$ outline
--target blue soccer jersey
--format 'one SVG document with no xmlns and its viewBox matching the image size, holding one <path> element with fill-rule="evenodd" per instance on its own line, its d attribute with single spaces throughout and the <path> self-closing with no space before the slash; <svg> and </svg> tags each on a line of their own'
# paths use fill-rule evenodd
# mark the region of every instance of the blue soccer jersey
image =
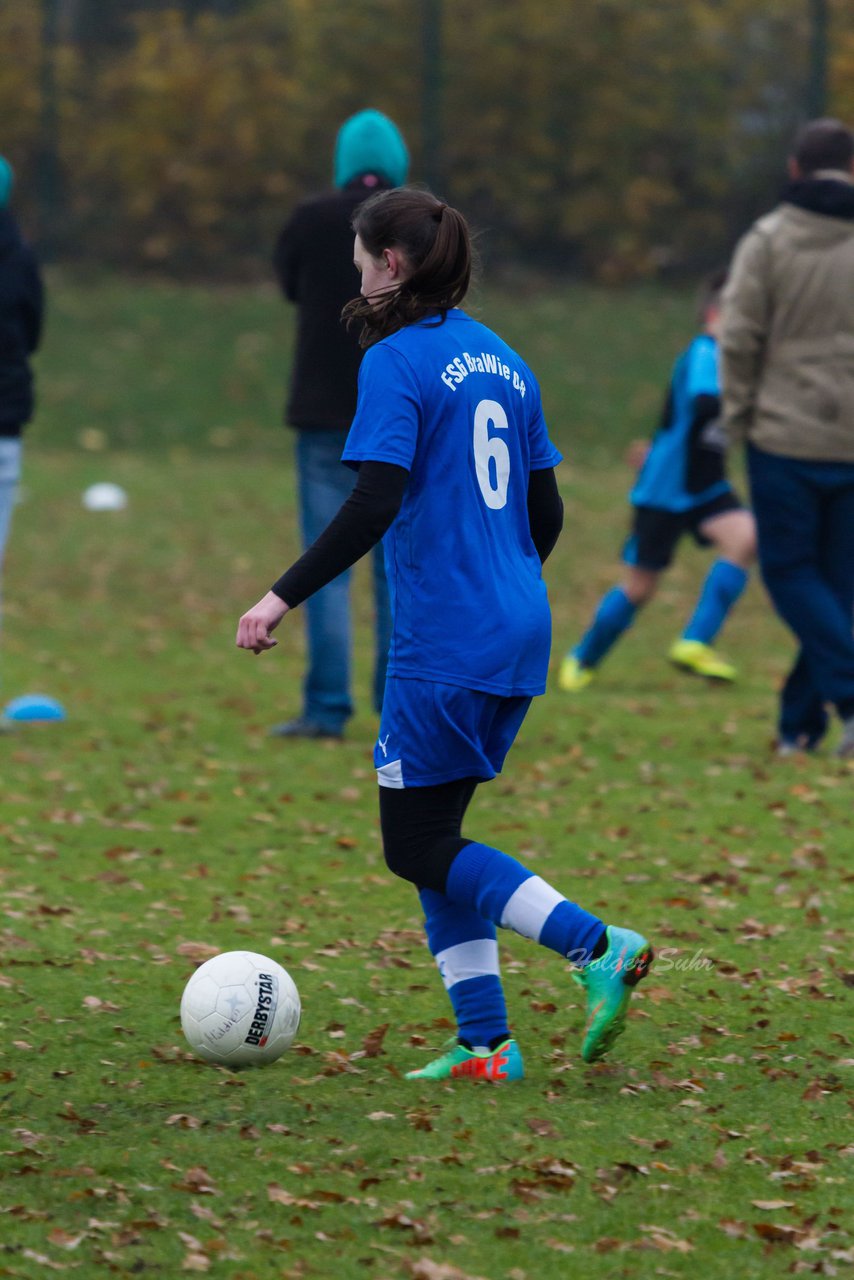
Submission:
<svg viewBox="0 0 854 1280">
<path fill-rule="evenodd" d="M 343 455 L 344 462 L 380 461 L 405 467 L 411 474 L 401 508 L 383 542 L 394 616 L 388 675 L 445 683 L 507 696 L 535 695 L 544 692 L 550 650 L 551 618 L 539 557 L 532 542 L 527 511 L 528 473 L 556 465 L 562 458 L 549 439 L 536 382 L 526 364 L 497 335 L 456 308 L 441 323 L 432 319 L 404 328 L 368 350 L 360 368 L 358 405 Z"/>
<path fill-rule="evenodd" d="M 729 487 L 725 474 L 724 440 L 720 422 L 720 389 L 717 342 L 709 335 L 697 336 L 675 363 L 662 424 L 654 437 L 647 457 L 630 495 L 631 502 L 636 506 L 649 506 L 673 512 L 684 512 L 726 493 Z"/>
</svg>

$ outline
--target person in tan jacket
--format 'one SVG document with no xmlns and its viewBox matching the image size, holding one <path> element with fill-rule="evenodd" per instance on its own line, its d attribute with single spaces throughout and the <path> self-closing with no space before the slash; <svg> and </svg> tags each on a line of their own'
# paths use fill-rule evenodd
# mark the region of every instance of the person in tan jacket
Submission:
<svg viewBox="0 0 854 1280">
<path fill-rule="evenodd" d="M 782 755 L 814 750 L 829 728 L 828 706 L 835 709 L 844 726 L 836 754 L 854 760 L 854 133 L 838 120 L 821 119 L 808 122 L 797 135 L 789 164 L 789 180 L 777 209 L 759 219 L 738 244 L 724 294 L 720 341 L 723 415 L 729 443 L 745 443 L 753 509 L 757 523 L 760 569 L 774 607 L 800 643 L 799 653 L 781 691 L 777 750 Z"/>
</svg>

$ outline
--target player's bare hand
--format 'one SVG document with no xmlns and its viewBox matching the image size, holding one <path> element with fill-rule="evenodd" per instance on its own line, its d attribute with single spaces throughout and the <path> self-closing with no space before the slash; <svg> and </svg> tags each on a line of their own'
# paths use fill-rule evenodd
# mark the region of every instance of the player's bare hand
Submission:
<svg viewBox="0 0 854 1280">
<path fill-rule="evenodd" d="M 238 626 L 236 641 L 238 647 L 250 650 L 257 655 L 275 646 L 278 642 L 270 636 L 289 609 L 283 600 L 271 590 L 257 603 L 241 617 Z"/>
<path fill-rule="evenodd" d="M 625 460 L 628 466 L 636 470 L 640 470 L 646 460 L 650 447 L 650 441 L 645 439 L 636 439 L 630 443 L 625 452 Z"/>
</svg>

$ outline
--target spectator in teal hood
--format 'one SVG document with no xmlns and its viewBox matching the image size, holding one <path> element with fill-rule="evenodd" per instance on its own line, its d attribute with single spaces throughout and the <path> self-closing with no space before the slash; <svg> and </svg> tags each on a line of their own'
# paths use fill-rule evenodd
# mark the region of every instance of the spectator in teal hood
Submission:
<svg viewBox="0 0 854 1280">
<path fill-rule="evenodd" d="M 356 475 L 340 461 L 356 405 L 358 373 L 362 353 L 356 335 L 348 331 L 340 319 L 344 304 L 359 293 L 359 280 L 353 261 L 352 217 L 357 207 L 375 191 L 405 184 L 409 170 L 409 153 L 396 123 L 379 111 L 368 108 L 348 118 L 339 129 L 334 150 L 334 188 L 304 200 L 294 210 L 280 234 L 274 252 L 274 269 L 284 296 L 297 307 L 297 336 L 285 421 L 295 430 L 302 540 L 305 549 L 314 542 L 350 494 Z M 272 735 L 285 738 L 340 738 L 353 709 L 351 693 L 351 628 L 348 573 L 328 585 L 305 604 L 308 661 L 300 714 L 271 728 Z M 391 628 L 388 592 L 380 545 L 373 554 L 375 621 L 375 656 L 372 701 L 377 714 L 381 709 Z"/>
<path fill-rule="evenodd" d="M 334 182 L 336 187 L 343 188 L 366 175 L 373 175 L 381 180 L 368 185 L 400 186 L 406 182 L 409 168 L 409 154 L 405 143 L 398 129 L 390 119 L 378 111 L 368 109 L 351 116 L 341 127 L 337 136 L 334 160 Z"/>
</svg>

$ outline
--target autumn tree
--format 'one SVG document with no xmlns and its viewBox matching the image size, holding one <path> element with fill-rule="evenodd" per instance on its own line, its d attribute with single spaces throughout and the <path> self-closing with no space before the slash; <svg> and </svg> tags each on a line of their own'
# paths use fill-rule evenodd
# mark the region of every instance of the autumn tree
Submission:
<svg viewBox="0 0 854 1280">
<path fill-rule="evenodd" d="M 0 111 L 5 124 L 0 147 L 18 170 L 18 207 L 35 235 L 44 235 L 51 212 L 65 254 L 93 261 L 227 275 L 266 268 L 270 247 L 284 213 L 301 194 L 330 182 L 334 136 L 343 117 L 368 105 L 387 111 L 402 126 L 413 153 L 413 177 L 424 177 L 424 140 L 440 140 L 443 193 L 461 205 L 482 230 L 494 263 L 516 256 L 609 279 L 703 267 L 725 255 L 748 220 L 776 199 L 787 144 L 808 103 L 811 5 L 805 0 L 654 0 L 642 6 L 631 0 L 521 0 L 514 6 L 455 0 L 416 6 L 401 0 L 176 0 L 5 0 L 0 12 Z M 829 109 L 854 119 L 854 10 L 843 0 L 829 0 Z M 439 23 L 426 57 L 423 21 Z M 55 161 L 54 193 L 44 179 Z M 424 119 L 425 102 L 438 118 Z"/>
</svg>

